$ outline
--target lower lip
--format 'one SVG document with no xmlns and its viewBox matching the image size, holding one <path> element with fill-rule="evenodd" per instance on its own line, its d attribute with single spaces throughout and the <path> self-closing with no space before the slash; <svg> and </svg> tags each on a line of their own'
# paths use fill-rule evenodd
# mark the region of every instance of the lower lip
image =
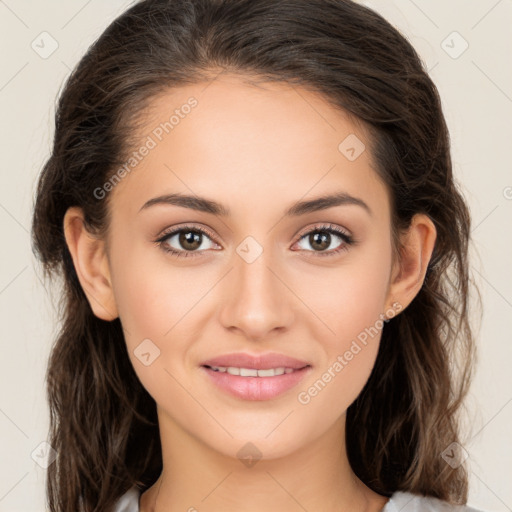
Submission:
<svg viewBox="0 0 512 512">
<path fill-rule="evenodd" d="M 223 372 L 216 371 L 204 366 L 202 368 L 217 386 L 235 397 L 247 400 L 268 400 L 276 397 L 296 386 L 305 376 L 312 369 L 308 366 L 290 373 L 271 377 L 243 377 Z"/>
</svg>

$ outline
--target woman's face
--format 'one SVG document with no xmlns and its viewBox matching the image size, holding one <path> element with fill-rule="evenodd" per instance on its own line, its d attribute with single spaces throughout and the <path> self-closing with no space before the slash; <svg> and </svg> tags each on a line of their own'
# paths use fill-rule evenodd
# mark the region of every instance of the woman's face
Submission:
<svg viewBox="0 0 512 512">
<path fill-rule="evenodd" d="M 238 77 L 224 75 L 209 83 L 183 86 L 153 100 L 131 163 L 111 192 L 108 261 L 116 307 L 122 323 L 132 364 L 139 378 L 158 405 L 161 429 L 189 436 L 232 458 L 250 441 L 264 459 L 282 456 L 309 445 L 328 431 L 339 434 L 347 407 L 356 399 L 370 375 L 378 352 L 383 314 L 394 315 L 390 286 L 392 259 L 389 196 L 373 167 L 366 133 L 314 93 L 282 83 L 253 87 Z M 298 360 L 295 371 L 272 376 L 238 376 L 206 369 L 205 361 L 235 353 L 256 357 L 273 353 Z M 252 365 L 257 369 L 294 366 L 288 361 L 270 360 Z M 246 361 L 227 366 L 254 368 Z M 205 203 L 218 205 L 217 212 Z"/>
</svg>

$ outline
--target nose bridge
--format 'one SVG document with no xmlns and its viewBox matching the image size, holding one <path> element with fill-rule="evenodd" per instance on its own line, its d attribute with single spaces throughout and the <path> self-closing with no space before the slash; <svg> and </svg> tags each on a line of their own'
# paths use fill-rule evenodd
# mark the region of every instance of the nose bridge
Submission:
<svg viewBox="0 0 512 512">
<path fill-rule="evenodd" d="M 226 328 L 237 328 L 242 331 L 246 337 L 255 339 L 264 337 L 274 329 L 285 327 L 292 321 L 292 311 L 289 296 L 290 292 L 279 278 L 279 266 L 276 262 L 276 255 L 272 254 L 271 249 L 264 248 L 253 237 L 248 237 L 239 244 L 233 257 L 234 268 L 231 274 L 231 286 L 229 286 L 228 295 L 223 303 L 222 322 Z"/>
</svg>

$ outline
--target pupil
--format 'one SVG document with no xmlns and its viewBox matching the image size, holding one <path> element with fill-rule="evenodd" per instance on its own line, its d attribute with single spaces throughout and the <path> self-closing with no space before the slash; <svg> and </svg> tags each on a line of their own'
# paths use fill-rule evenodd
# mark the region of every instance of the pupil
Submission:
<svg viewBox="0 0 512 512">
<path fill-rule="evenodd" d="M 325 249 L 329 247 L 330 243 L 330 234 L 325 232 L 318 232 L 310 236 L 310 242 L 312 246 L 313 248 L 314 246 L 319 244 L 320 245 L 319 249 Z"/>
<path fill-rule="evenodd" d="M 182 232 L 179 237 L 179 241 L 182 246 L 186 249 L 191 249 L 189 250 L 197 249 L 201 244 L 201 233 L 190 231 L 187 232 Z"/>
</svg>

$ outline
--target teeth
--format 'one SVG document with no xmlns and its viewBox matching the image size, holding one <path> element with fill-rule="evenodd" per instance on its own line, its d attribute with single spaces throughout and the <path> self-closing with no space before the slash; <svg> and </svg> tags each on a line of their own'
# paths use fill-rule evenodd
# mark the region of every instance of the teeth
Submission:
<svg viewBox="0 0 512 512">
<path fill-rule="evenodd" d="M 291 373 L 295 370 L 291 368 L 280 367 L 271 369 L 259 369 L 261 370 L 233 367 L 221 367 L 211 366 L 210 368 L 215 371 L 224 372 L 234 375 L 245 377 L 270 377 L 277 376 L 281 375 L 285 373 Z"/>
</svg>

